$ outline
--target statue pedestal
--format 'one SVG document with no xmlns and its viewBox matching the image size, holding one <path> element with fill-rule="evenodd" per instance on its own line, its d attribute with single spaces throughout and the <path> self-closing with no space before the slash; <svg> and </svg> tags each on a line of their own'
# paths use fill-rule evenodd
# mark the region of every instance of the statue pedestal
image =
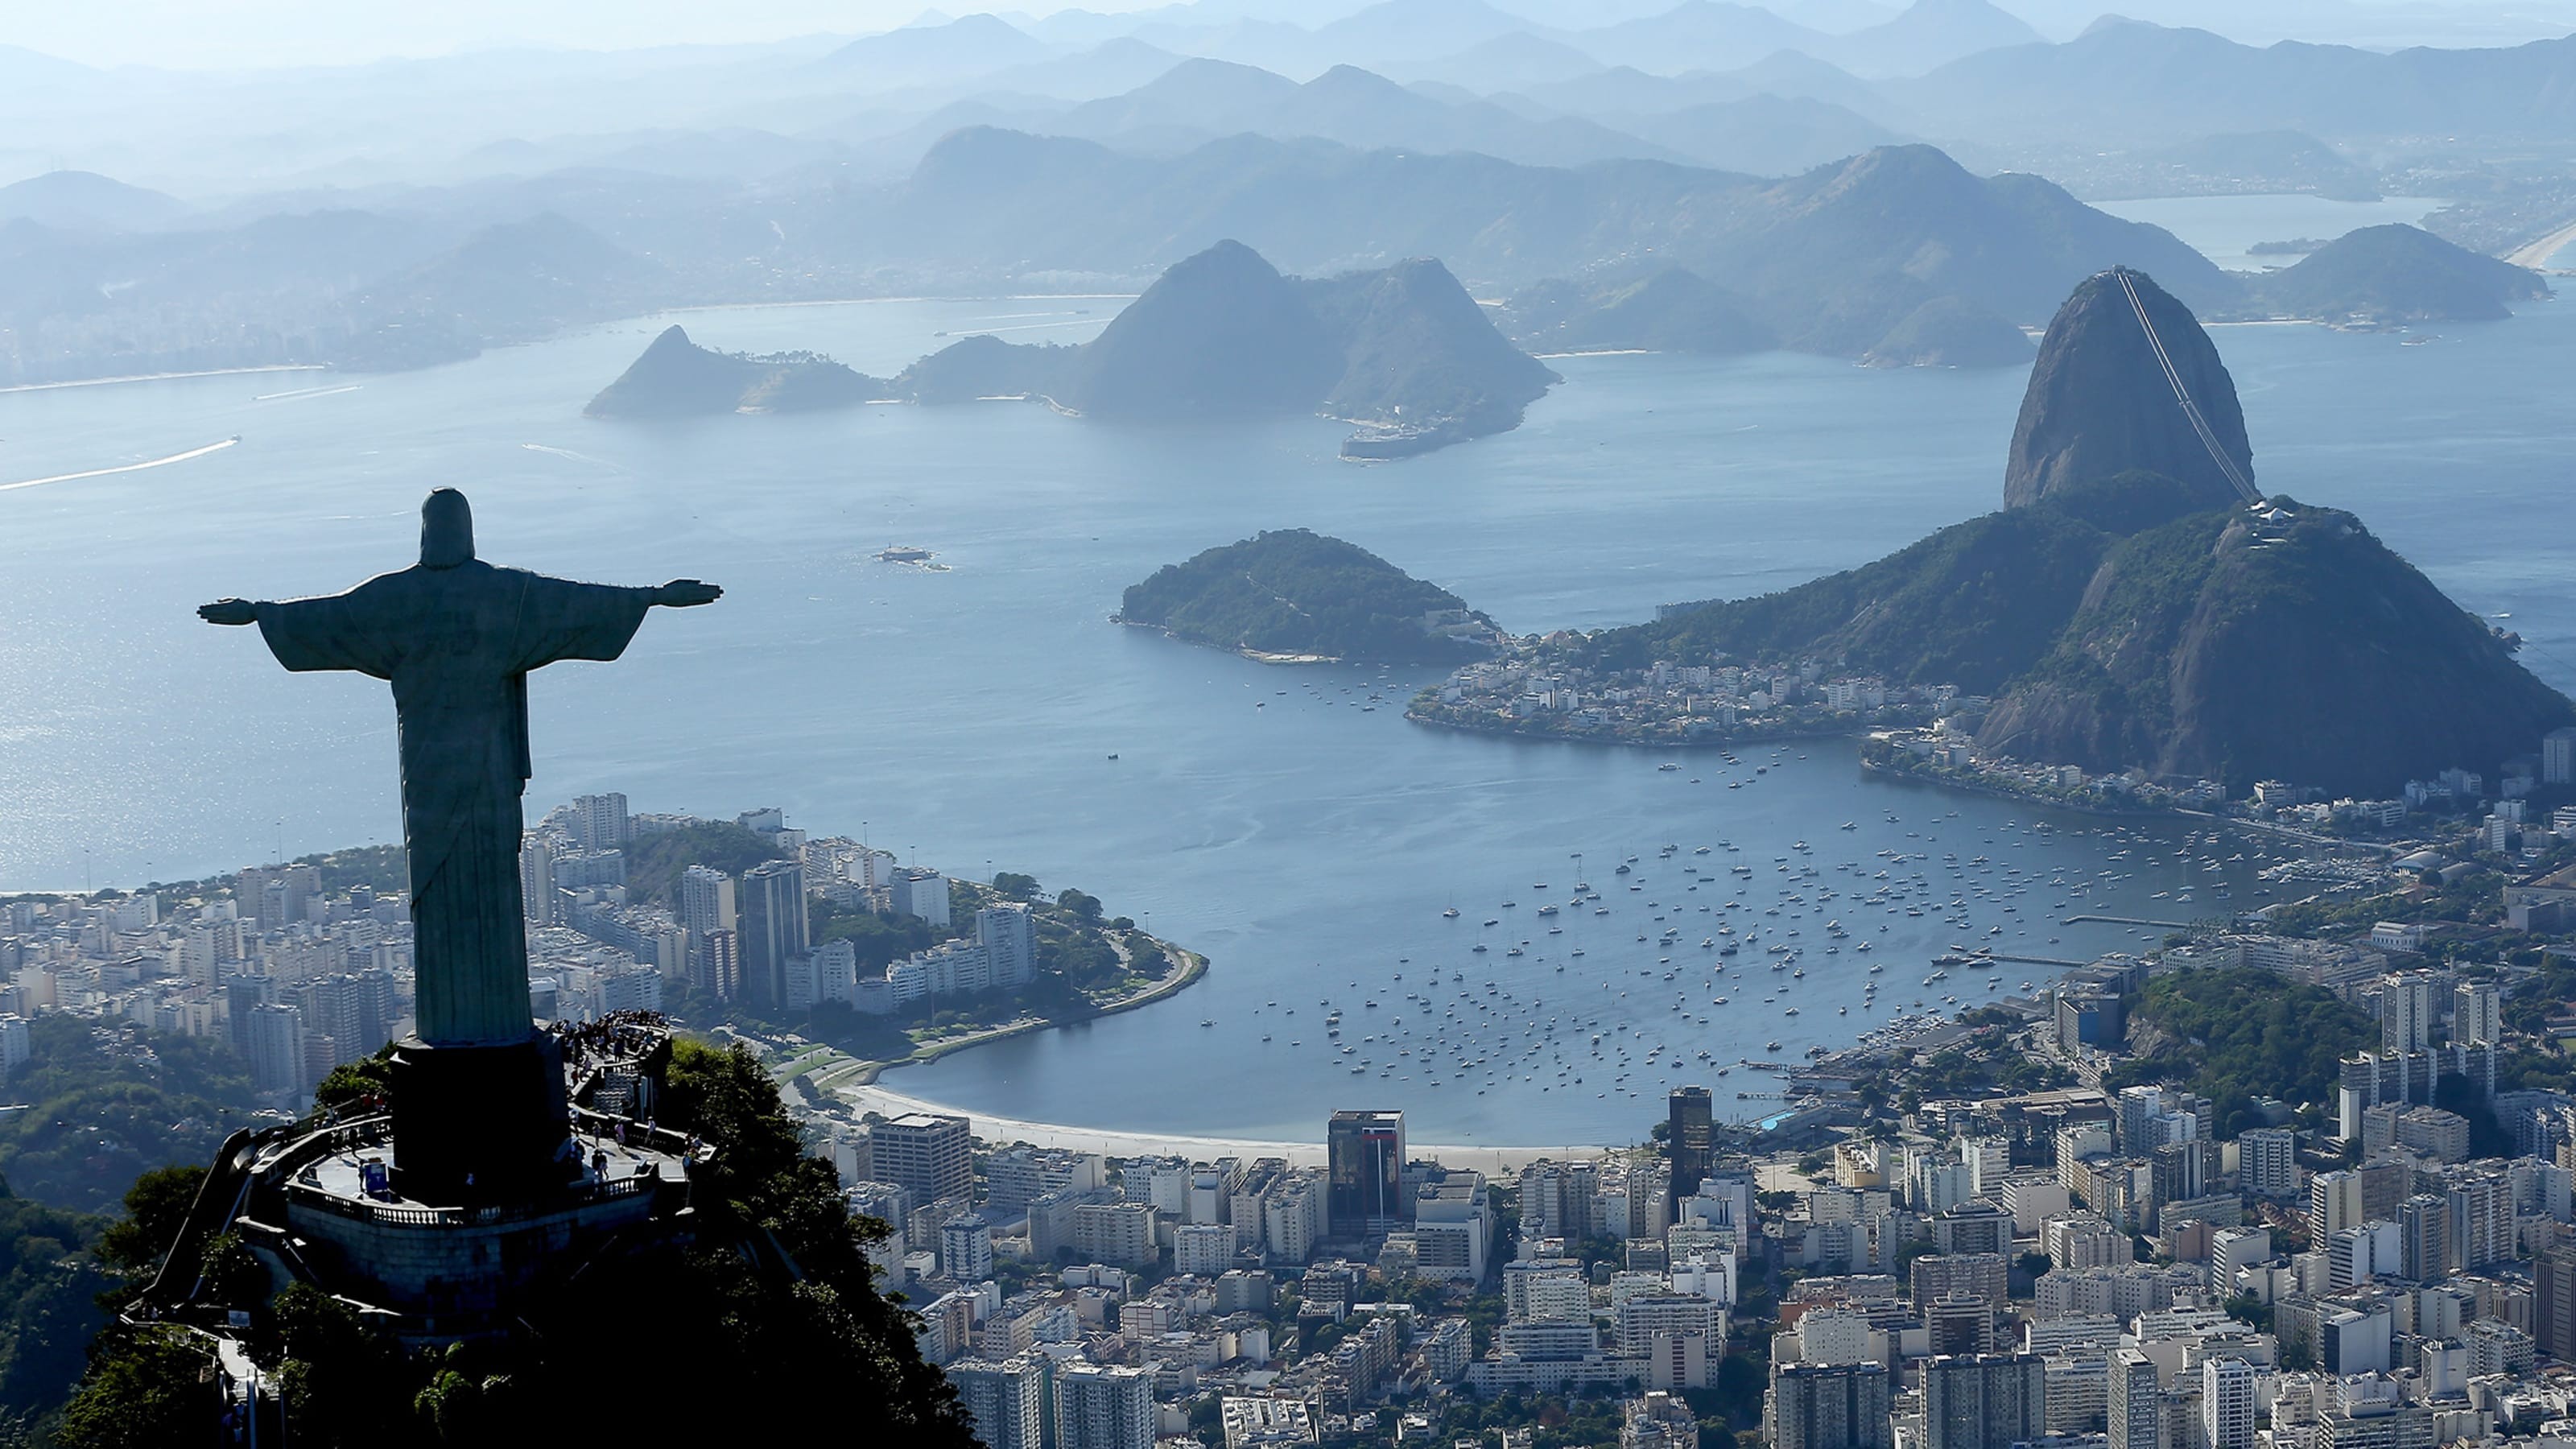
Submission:
<svg viewBox="0 0 2576 1449">
<path fill-rule="evenodd" d="M 431 1046 L 412 1038 L 397 1045 L 392 1064 L 393 1185 L 404 1197 L 424 1202 L 469 1205 L 524 1200 L 560 1187 L 579 1170 L 568 1155 L 568 1112 L 560 1051 L 551 1039 L 532 1031 L 524 1042 L 494 1047 Z"/>
</svg>

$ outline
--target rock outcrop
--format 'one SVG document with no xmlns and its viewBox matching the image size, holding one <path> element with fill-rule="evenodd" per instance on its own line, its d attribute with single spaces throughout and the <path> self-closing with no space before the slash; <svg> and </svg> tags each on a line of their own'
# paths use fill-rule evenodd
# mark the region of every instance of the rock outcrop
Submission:
<svg viewBox="0 0 2576 1449">
<path fill-rule="evenodd" d="M 2175 372 L 2222 450 L 2245 478 L 2253 478 L 2252 455 L 2232 378 L 2192 312 L 2142 273 L 2116 267 L 2084 281 L 2057 311 L 2042 341 L 2015 429 L 2005 475 L 2005 506 L 2024 507 L 2064 488 L 2133 471 L 2158 473 L 2184 483 L 2208 508 L 2240 501 L 2241 496 L 2187 416 L 2138 312 L 2141 307 Z"/>
</svg>

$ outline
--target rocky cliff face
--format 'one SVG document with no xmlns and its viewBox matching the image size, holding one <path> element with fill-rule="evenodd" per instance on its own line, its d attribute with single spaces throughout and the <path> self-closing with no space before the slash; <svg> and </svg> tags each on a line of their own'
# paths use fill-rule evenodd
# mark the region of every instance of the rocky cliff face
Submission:
<svg viewBox="0 0 2576 1449">
<path fill-rule="evenodd" d="M 2347 794 L 2384 797 L 2405 779 L 2458 763 L 2482 770 L 2534 748 L 2544 732 L 2576 720 L 2576 707 L 2516 663 L 2505 644 L 2345 512 L 2288 505 L 2204 512 L 2134 535 L 2107 554 L 2051 652 L 2001 701 L 1979 735 L 1982 746 L 2022 758 L 2226 781 L 2237 790 L 2265 777 L 2287 779 Z"/>
<path fill-rule="evenodd" d="M 2208 507 L 2224 507 L 2240 497 L 2179 404 L 2120 277 L 2128 279 L 2181 379 L 2224 452 L 2249 480 L 2253 475 L 2251 450 L 2232 378 L 2191 311 L 2141 273 L 2116 268 L 2085 280 L 2059 309 L 2047 330 L 2022 404 L 2006 468 L 2005 505 L 2024 507 L 2065 488 L 2131 471 L 2146 471 L 2177 479 Z"/>
</svg>

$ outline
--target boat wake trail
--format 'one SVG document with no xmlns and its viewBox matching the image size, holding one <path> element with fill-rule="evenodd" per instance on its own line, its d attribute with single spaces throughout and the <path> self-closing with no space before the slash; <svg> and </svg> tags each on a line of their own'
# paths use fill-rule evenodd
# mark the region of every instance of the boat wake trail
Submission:
<svg viewBox="0 0 2576 1449">
<path fill-rule="evenodd" d="M 357 391 L 362 388 L 364 384 L 344 384 L 291 390 L 253 396 L 252 401 L 261 402 L 322 397 Z"/>
<path fill-rule="evenodd" d="M 628 470 L 613 462 L 571 450 L 537 443 L 529 442 L 521 445 L 524 449 L 590 465 L 613 472 L 624 473 Z"/>
<path fill-rule="evenodd" d="M 234 446 L 240 441 L 237 436 L 166 457 L 124 465 L 6 483 L 0 483 L 0 493 L 45 485 L 135 472 L 188 461 Z"/>
</svg>

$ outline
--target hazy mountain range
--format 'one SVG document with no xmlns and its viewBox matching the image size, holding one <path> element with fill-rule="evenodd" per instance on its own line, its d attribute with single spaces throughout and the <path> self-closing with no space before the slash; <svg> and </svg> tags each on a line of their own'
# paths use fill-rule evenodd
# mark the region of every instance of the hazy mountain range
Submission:
<svg viewBox="0 0 2576 1449">
<path fill-rule="evenodd" d="M 518 51 L 266 77 L 98 70 L 0 49 L 0 167 L 68 134 L 107 159 L 0 187 L 0 316 L 15 333 L 5 365 L 16 380 L 293 359 L 398 366 L 650 306 L 995 287 L 1129 289 L 1221 239 L 1239 239 L 1294 275 L 1324 277 L 1435 257 L 1481 296 L 1515 296 L 1534 347 L 1629 336 L 1669 293 L 1690 305 L 1645 331 L 1693 346 L 1777 345 L 1882 362 L 2005 362 L 2073 281 L 2112 263 L 2146 267 L 2203 312 L 2493 316 L 2526 284 L 2401 237 L 2304 273 L 2295 287 L 2250 290 L 2159 230 L 2115 220 L 2076 198 L 2255 189 L 2509 197 L 2561 147 L 2576 157 L 2576 37 L 2494 49 L 2382 53 L 2319 44 L 2252 48 L 2203 32 L 2107 21 L 2056 44 L 1989 0 L 1811 0 L 1797 4 L 1393 0 L 1293 24 L 1245 0 L 1206 0 L 1130 16 L 934 17 L 885 35 L 615 54 Z M 2544 186 L 2528 215 L 2490 205 L 2480 244 L 2525 242 L 2564 222 Z M 178 165 L 195 184 L 154 187 Z"/>
<path fill-rule="evenodd" d="M 1274 8 L 1208 1 L 1123 16 L 937 16 L 883 35 L 631 52 L 488 51 L 465 57 L 268 74 L 104 70 L 0 48 L 0 178 L 68 165 L 199 199 L 240 199 L 265 191 L 457 183 L 589 165 L 754 183 L 808 173 L 898 177 L 950 129 L 986 123 L 1168 152 L 1241 131 L 1423 149 L 1480 149 L 1512 160 L 1673 159 L 1779 175 L 1894 139 L 1927 139 L 1978 165 L 2036 166 L 2080 187 L 2097 152 L 2177 149 L 2211 136 L 2293 130 L 2367 165 L 2439 152 L 2474 168 L 2503 140 L 2569 149 L 2570 41 L 2393 54 L 2332 44 L 2247 45 L 2212 32 L 2085 18 L 1983 0 L 1777 0 L 1769 7 L 1710 0 L 1580 5 L 1539 0 L 1391 0 L 1303 24 L 1262 17 Z M 2413 13 L 2343 0 L 2296 0 L 2330 34 L 2334 16 Z"/>
</svg>

